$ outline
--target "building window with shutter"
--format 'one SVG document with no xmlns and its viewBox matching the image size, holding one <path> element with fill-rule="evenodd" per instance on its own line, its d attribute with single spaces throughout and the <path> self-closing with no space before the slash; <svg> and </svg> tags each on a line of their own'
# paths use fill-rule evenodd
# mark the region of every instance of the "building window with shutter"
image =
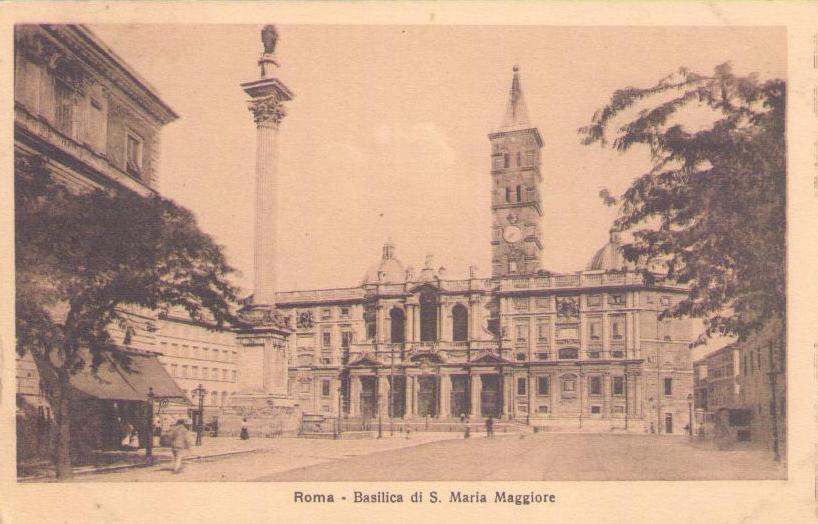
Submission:
<svg viewBox="0 0 818 524">
<path fill-rule="evenodd" d="M 517 395 L 526 395 L 527 393 L 527 379 L 523 377 L 521 377 L 517 379 Z"/>
<path fill-rule="evenodd" d="M 667 396 L 671 396 L 672 394 L 672 378 L 665 378 L 664 381 L 664 395 Z"/>
<path fill-rule="evenodd" d="M 612 377 L 612 395 L 619 396 L 624 395 L 624 377 L 620 376 Z"/>
<path fill-rule="evenodd" d="M 589 384 L 590 394 L 598 396 L 602 394 L 602 378 L 598 376 L 589 377 Z"/>
<path fill-rule="evenodd" d="M 329 379 L 322 379 L 321 388 L 322 396 L 325 397 L 329 397 L 330 395 L 331 387 L 331 383 Z"/>
<path fill-rule="evenodd" d="M 143 141 L 139 136 L 129 131 L 126 138 L 126 171 L 130 174 L 136 176 L 140 176 L 142 172 L 142 157 Z"/>
<path fill-rule="evenodd" d="M 62 80 L 57 77 L 54 81 L 55 109 L 55 120 L 56 126 L 60 131 L 69 136 L 73 136 L 74 103 L 73 90 Z"/>
<path fill-rule="evenodd" d="M 538 376 L 537 379 L 537 395 L 541 396 L 545 396 L 549 394 L 550 390 L 550 382 L 548 376 Z"/>
</svg>

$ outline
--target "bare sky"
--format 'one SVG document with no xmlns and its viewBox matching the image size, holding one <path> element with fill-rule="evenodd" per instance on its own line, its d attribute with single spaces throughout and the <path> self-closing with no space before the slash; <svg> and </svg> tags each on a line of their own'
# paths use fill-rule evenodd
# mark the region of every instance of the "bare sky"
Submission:
<svg viewBox="0 0 818 524">
<path fill-rule="evenodd" d="M 546 144 L 542 156 L 544 249 L 543 267 L 555 271 L 578 271 L 605 241 L 615 211 L 604 207 L 597 195 L 603 185 L 619 193 L 649 165 L 639 151 L 621 155 L 604 148 L 581 146 L 576 130 L 587 123 L 615 89 L 627 86 L 648 86 L 682 66 L 706 74 L 723 61 L 731 61 L 738 73 L 758 72 L 764 78 L 786 76 L 786 42 L 784 29 L 764 27 L 684 28 L 607 27 L 339 26 L 279 26 L 279 78 L 296 94 L 280 132 L 279 286 L 281 290 L 357 286 L 368 267 L 379 259 L 382 243 L 390 236 L 397 245 L 396 257 L 419 269 L 427 252 L 435 255 L 435 266 L 447 266 L 449 278 L 466 277 L 469 264 L 477 265 L 482 275 L 490 274 L 490 190 L 488 133 L 500 123 L 510 85 L 512 64 L 518 63 L 532 123 L 539 128 Z M 91 28 L 153 85 L 182 118 L 163 130 L 160 191 L 195 212 L 202 227 L 225 246 L 231 263 L 243 273 L 237 282 L 249 290 L 252 274 L 252 231 L 255 130 L 240 83 L 258 78 L 256 61 L 261 51 L 260 27 L 231 25 L 110 25 Z"/>
</svg>

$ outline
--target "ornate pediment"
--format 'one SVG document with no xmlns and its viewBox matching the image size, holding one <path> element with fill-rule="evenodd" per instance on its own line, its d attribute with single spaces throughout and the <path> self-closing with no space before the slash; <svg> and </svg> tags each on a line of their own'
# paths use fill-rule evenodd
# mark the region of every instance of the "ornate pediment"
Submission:
<svg viewBox="0 0 818 524">
<path fill-rule="evenodd" d="M 511 363 L 509 360 L 502 358 L 498 355 L 492 352 L 488 351 L 482 351 L 476 355 L 470 362 L 474 364 L 506 364 Z"/>
<path fill-rule="evenodd" d="M 442 354 L 437 352 L 425 351 L 414 351 L 409 354 L 407 360 L 410 362 L 422 365 L 438 364 L 445 363 L 446 361 Z"/>
<path fill-rule="evenodd" d="M 357 359 L 349 363 L 349 367 L 372 367 L 381 366 L 384 364 L 376 357 L 370 353 L 364 353 Z"/>
</svg>

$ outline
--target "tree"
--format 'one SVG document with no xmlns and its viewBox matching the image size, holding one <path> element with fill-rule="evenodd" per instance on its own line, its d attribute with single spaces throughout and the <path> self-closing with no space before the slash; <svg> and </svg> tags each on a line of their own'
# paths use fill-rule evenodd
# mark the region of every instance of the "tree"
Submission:
<svg viewBox="0 0 818 524">
<path fill-rule="evenodd" d="M 623 153 L 640 144 L 649 151 L 652 168 L 637 178 L 621 196 L 613 230 L 632 232 L 633 241 L 623 246 L 624 257 L 645 267 L 658 262 L 664 265 L 667 277 L 690 287 L 686 298 L 665 312 L 663 316 L 703 318 L 705 330 L 695 342 L 702 343 L 715 334 L 745 338 L 775 319 L 784 320 L 786 307 L 785 285 L 786 215 L 785 82 L 777 78 L 761 82 L 756 75 L 736 76 L 728 64 L 722 64 L 708 77 L 682 69 L 647 88 L 628 87 L 614 92 L 609 103 L 594 114 L 591 124 L 579 129 L 583 144 L 609 145 L 607 133 L 617 119 L 627 121 L 615 130 L 612 148 Z M 707 124 L 695 130 L 689 122 L 700 123 L 707 113 Z"/>
<path fill-rule="evenodd" d="M 220 247 L 207 235 L 199 230 L 191 212 L 160 196 L 143 197 L 127 190 L 73 192 L 53 181 L 41 159 L 17 157 L 15 161 L 16 321 L 18 354 L 31 353 L 39 373 L 42 388 L 55 413 L 56 433 L 54 459 L 58 479 L 71 477 L 69 390 L 69 377 L 87 367 L 94 372 L 107 356 L 130 370 L 128 355 L 118 350 L 107 329 L 118 324 L 127 334 L 130 330 L 127 309 L 140 308 L 163 311 L 173 307 L 183 307 L 192 319 L 202 320 L 207 316 L 218 325 L 235 320 L 230 310 L 236 301 L 236 290 L 227 279 L 233 269 L 227 264 Z"/>
</svg>

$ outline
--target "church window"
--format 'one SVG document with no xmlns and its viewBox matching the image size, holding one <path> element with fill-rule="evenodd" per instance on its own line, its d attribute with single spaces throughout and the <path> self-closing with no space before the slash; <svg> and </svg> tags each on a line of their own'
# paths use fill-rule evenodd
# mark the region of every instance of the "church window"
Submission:
<svg viewBox="0 0 818 524">
<path fill-rule="evenodd" d="M 612 317 L 611 322 L 611 338 L 618 341 L 623 340 L 624 336 L 624 327 L 623 325 L 624 319 L 620 318 L 613 319 Z"/>
<path fill-rule="evenodd" d="M 537 395 L 542 395 L 540 396 L 548 395 L 550 390 L 550 382 L 548 376 L 538 376 L 537 379 Z"/>
<path fill-rule="evenodd" d="M 563 348 L 559 350 L 559 359 L 565 359 L 569 360 L 578 359 L 578 349 L 574 348 Z"/>
<path fill-rule="evenodd" d="M 327 320 L 331 318 L 331 309 L 329 308 L 323 308 L 321 311 L 321 319 L 323 320 Z"/>
<path fill-rule="evenodd" d="M 517 185 L 516 188 L 516 202 L 521 202 L 522 200 L 522 187 L 521 185 Z"/>
<path fill-rule="evenodd" d="M 547 343 L 549 339 L 550 325 L 549 323 L 541 322 L 537 324 L 537 341 L 540 343 Z"/>
<path fill-rule="evenodd" d="M 515 326 L 516 332 L 516 342 L 524 343 L 528 341 L 528 323 L 520 323 Z"/>
<path fill-rule="evenodd" d="M 672 378 L 665 378 L 664 381 L 664 395 L 667 396 L 671 396 L 672 394 Z"/>
<path fill-rule="evenodd" d="M 405 321 L 404 312 L 398 308 L 392 308 L 390 311 L 390 343 L 403 343 L 405 340 Z"/>
<path fill-rule="evenodd" d="M 619 396 L 624 395 L 624 377 L 620 376 L 612 377 L 612 394 Z"/>
<path fill-rule="evenodd" d="M 593 405 L 595 406 L 591 406 L 591 414 L 601 414 L 601 407 L 597 405 Z"/>
<path fill-rule="evenodd" d="M 349 347 L 353 337 L 352 336 L 352 332 L 350 331 L 345 331 L 341 333 L 341 343 L 342 347 L 347 348 Z"/>
<path fill-rule="evenodd" d="M 422 293 L 420 299 L 420 305 L 421 341 L 435 341 L 437 338 L 437 301 L 435 295 L 431 293 Z"/>
<path fill-rule="evenodd" d="M 521 362 L 526 360 L 526 354 L 521 352 L 515 355 L 515 360 L 517 361 L 521 361 Z"/>
<path fill-rule="evenodd" d="M 350 308 L 345 306 L 340 308 L 340 316 L 343 318 L 348 318 L 350 314 Z"/>
<path fill-rule="evenodd" d="M 516 155 L 516 162 L 518 167 L 521 166 L 522 166 L 522 157 L 521 152 L 517 152 Z"/>
<path fill-rule="evenodd" d="M 330 395 L 331 387 L 331 383 L 329 379 L 323 379 L 321 385 L 322 390 L 321 391 L 323 397 L 329 397 Z"/>
<path fill-rule="evenodd" d="M 452 308 L 452 341 L 464 341 L 468 340 L 468 312 L 465 306 L 458 304 Z"/>
<path fill-rule="evenodd" d="M 332 337 L 330 331 L 326 331 L 322 332 L 322 346 L 326 348 L 331 347 L 331 341 Z"/>
<path fill-rule="evenodd" d="M 527 391 L 527 379 L 523 377 L 521 377 L 517 379 L 517 395 L 526 395 Z"/>
<path fill-rule="evenodd" d="M 625 296 L 622 294 L 612 294 L 608 295 L 608 304 L 611 305 L 624 305 L 625 303 Z"/>
<path fill-rule="evenodd" d="M 591 395 L 602 395 L 602 378 L 598 376 L 589 377 L 589 387 Z"/>
<path fill-rule="evenodd" d="M 504 153 L 503 158 L 503 167 L 505 168 L 509 168 L 510 166 L 510 160 L 509 155 L 508 153 Z"/>
<path fill-rule="evenodd" d="M 591 341 L 597 341 L 601 340 L 601 320 L 591 320 L 589 323 L 589 337 Z"/>
</svg>

